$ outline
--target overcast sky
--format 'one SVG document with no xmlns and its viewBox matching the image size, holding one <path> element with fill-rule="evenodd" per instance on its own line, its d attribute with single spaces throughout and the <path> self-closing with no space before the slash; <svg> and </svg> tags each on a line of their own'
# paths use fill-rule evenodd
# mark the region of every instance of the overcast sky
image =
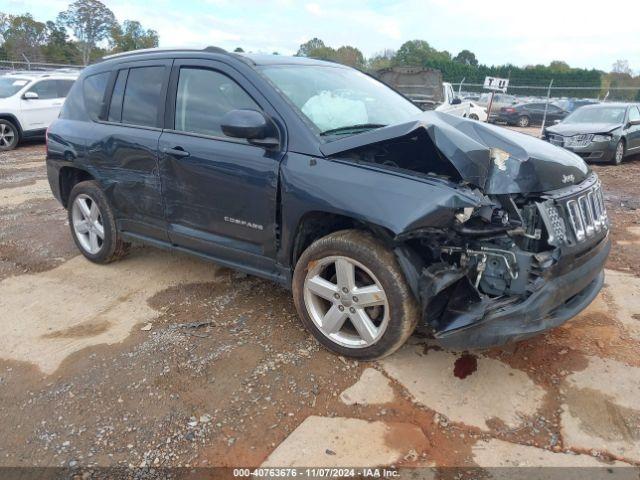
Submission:
<svg viewBox="0 0 640 480">
<path fill-rule="evenodd" d="M 329 46 L 354 45 L 369 56 L 386 48 L 396 49 L 407 40 L 424 39 L 437 49 L 445 49 L 454 54 L 465 48 L 474 52 L 481 63 L 492 64 L 513 63 L 517 65 L 548 63 L 553 60 L 565 60 L 572 66 L 609 70 L 616 59 L 627 59 L 635 72 L 640 72 L 640 1 L 538 0 L 527 2 L 483 2 L 475 0 L 332 0 L 311 2 L 288 0 L 105 0 L 105 4 L 114 11 L 119 21 L 134 19 L 159 32 L 161 46 L 184 46 L 197 47 L 214 45 L 229 49 L 240 46 L 247 50 L 294 54 L 299 44 L 313 37 L 322 38 Z M 3 0 L 0 11 L 15 14 L 29 12 L 38 20 L 52 19 L 71 2 L 64 0 Z"/>
</svg>

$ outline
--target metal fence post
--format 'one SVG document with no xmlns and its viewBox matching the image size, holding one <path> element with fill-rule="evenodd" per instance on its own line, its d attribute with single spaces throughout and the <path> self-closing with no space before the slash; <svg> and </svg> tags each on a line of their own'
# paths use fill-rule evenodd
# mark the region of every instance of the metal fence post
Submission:
<svg viewBox="0 0 640 480">
<path fill-rule="evenodd" d="M 547 99 L 545 104 L 545 108 L 542 123 L 540 133 L 540 137 L 542 137 L 546 121 L 548 106 L 550 98 L 551 89 L 553 84 L 553 79 L 551 79 L 547 92 Z"/>
</svg>

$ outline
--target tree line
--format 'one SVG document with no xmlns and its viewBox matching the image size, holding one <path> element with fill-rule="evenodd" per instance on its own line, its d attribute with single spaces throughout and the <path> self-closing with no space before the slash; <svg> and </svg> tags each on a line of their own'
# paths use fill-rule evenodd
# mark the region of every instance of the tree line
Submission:
<svg viewBox="0 0 640 480">
<path fill-rule="evenodd" d="M 445 50 L 439 51 L 423 40 L 413 40 L 405 42 L 398 50 L 384 50 L 366 59 L 360 50 L 351 46 L 345 46 L 335 49 L 326 45 L 320 38 L 314 38 L 299 46 L 297 55 L 329 60 L 348 65 L 373 73 L 381 69 L 399 66 L 416 66 L 440 70 L 445 81 L 456 83 L 463 81 L 467 84 L 482 84 L 486 76 L 509 78 L 511 85 L 542 87 L 548 85 L 553 78 L 555 87 L 564 87 L 553 91 L 554 96 L 581 97 L 603 97 L 607 95 L 609 100 L 633 100 L 640 101 L 640 75 L 634 76 L 626 60 L 617 60 L 609 73 L 596 69 L 572 68 L 565 61 L 556 60 L 547 65 L 529 65 L 522 67 L 510 64 L 488 66 L 479 63 L 474 53 L 466 49 L 461 51 L 455 56 Z M 514 91 L 520 95 L 546 96 L 546 90 L 539 88 L 520 88 Z M 594 87 L 586 89 L 575 87 Z"/>
<path fill-rule="evenodd" d="M 145 29 L 138 20 L 125 20 L 120 24 L 111 10 L 99 0 L 76 0 L 65 10 L 59 13 L 54 21 L 39 22 L 29 13 L 18 15 L 10 15 L 0 12 L 0 59 L 23 62 L 27 59 L 31 62 L 44 62 L 86 65 L 107 54 L 143 48 L 157 47 L 159 39 L 156 30 Z"/>
<path fill-rule="evenodd" d="M 553 79 L 555 87 L 564 87 L 553 92 L 557 96 L 586 97 L 602 97 L 608 94 L 611 100 L 640 100 L 640 75 L 634 76 L 626 61 L 618 60 L 609 72 L 594 69 L 572 68 L 565 61 L 556 60 L 547 65 L 529 65 L 522 67 L 510 64 L 488 66 L 480 63 L 472 51 L 465 49 L 454 55 L 445 50 L 439 51 L 424 40 L 411 40 L 402 44 L 398 50 L 388 49 L 366 58 L 358 48 L 350 45 L 333 48 L 317 37 L 300 45 L 296 55 L 330 60 L 371 72 L 395 66 L 417 66 L 441 70 L 444 80 L 454 83 L 464 80 L 466 84 L 481 84 L 486 76 L 509 78 L 511 85 L 543 87 Z M 99 0 L 75 0 L 52 21 L 39 22 L 29 13 L 18 15 L 0 14 L 0 59 L 19 61 L 44 62 L 78 64 L 86 65 L 107 54 L 158 46 L 158 33 L 152 29 L 145 29 L 138 20 L 125 20 L 120 24 L 111 10 Z M 546 90 L 539 88 L 515 90 L 522 95 L 544 95 Z M 588 90 L 574 88 L 586 86 L 593 87 Z M 240 52 L 243 48 L 239 47 L 234 50 Z"/>
</svg>

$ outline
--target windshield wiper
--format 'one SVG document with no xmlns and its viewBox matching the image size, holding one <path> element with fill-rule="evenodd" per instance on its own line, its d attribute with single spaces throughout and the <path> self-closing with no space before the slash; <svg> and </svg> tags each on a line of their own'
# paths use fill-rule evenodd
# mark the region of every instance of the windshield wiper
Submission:
<svg viewBox="0 0 640 480">
<path fill-rule="evenodd" d="M 357 132 L 362 130 L 366 130 L 380 128 L 388 126 L 384 124 L 368 123 L 364 123 L 362 124 L 350 125 L 327 130 L 320 133 L 321 136 L 329 135 L 334 134 L 339 134 Z"/>
</svg>

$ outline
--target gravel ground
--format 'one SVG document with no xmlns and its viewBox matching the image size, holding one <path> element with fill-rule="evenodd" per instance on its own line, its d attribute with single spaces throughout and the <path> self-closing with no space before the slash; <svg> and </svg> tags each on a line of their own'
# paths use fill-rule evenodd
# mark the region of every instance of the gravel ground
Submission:
<svg viewBox="0 0 640 480">
<path fill-rule="evenodd" d="M 79 257 L 70 236 L 65 212 L 52 198 L 46 183 L 43 145 L 34 143 L 0 155 L 0 370 L 0 466 L 141 467 L 297 465 L 364 465 L 493 467 L 527 465 L 587 466 L 640 465 L 640 277 L 640 158 L 632 158 L 619 167 L 595 166 L 606 188 L 606 205 L 613 219 L 614 248 L 608 263 L 607 287 L 590 308 L 561 328 L 527 341 L 475 354 L 445 351 L 416 336 L 400 352 L 381 362 L 357 363 L 327 353 L 302 329 L 288 292 L 268 282 L 184 256 L 137 245 L 126 259 L 109 266 L 95 266 Z"/>
</svg>

